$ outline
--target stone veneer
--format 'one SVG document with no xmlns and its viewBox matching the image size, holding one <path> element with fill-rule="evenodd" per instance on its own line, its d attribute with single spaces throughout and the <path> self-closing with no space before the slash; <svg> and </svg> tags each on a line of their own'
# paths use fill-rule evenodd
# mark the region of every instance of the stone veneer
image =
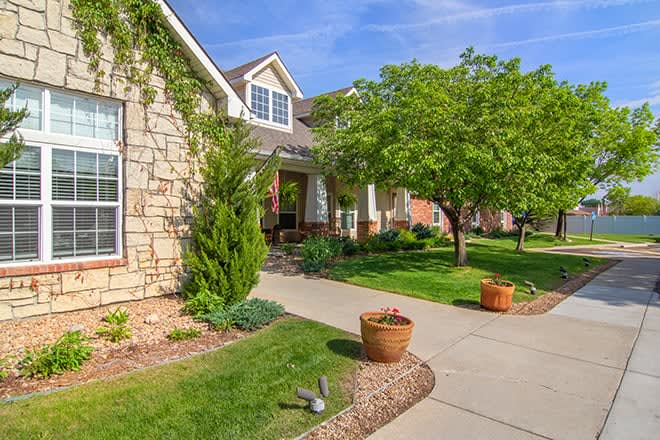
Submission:
<svg viewBox="0 0 660 440">
<path fill-rule="evenodd" d="M 0 321 L 91 307 L 171 293 L 179 288 L 182 274 L 181 257 L 189 232 L 191 206 L 188 189 L 182 181 L 192 174 L 181 129 L 182 123 L 165 98 L 163 79 L 155 76 L 151 84 L 158 92 L 155 103 L 146 110 L 140 102 L 140 92 L 133 87 L 126 91 L 121 72 L 112 72 L 112 48 L 106 43 L 103 47 L 102 69 L 108 72 L 98 92 L 94 91 L 94 74 L 88 71 L 88 61 L 76 36 L 68 0 L 0 0 L 0 74 L 11 79 L 116 99 L 124 103 L 124 136 L 123 167 L 124 171 L 123 242 L 123 259 L 101 260 L 90 263 L 71 263 L 0 269 Z M 202 110 L 219 105 L 210 93 L 204 92 Z M 200 179 L 192 175 L 193 186 L 198 187 Z"/>
</svg>

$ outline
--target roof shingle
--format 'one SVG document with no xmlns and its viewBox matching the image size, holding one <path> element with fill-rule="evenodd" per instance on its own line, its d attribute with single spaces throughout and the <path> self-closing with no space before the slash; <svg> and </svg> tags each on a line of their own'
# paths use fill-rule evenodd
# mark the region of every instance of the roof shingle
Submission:
<svg viewBox="0 0 660 440">
<path fill-rule="evenodd" d="M 344 95 L 354 88 L 350 86 L 341 89 L 326 93 L 302 100 L 293 103 L 293 112 L 294 116 L 299 115 L 307 114 L 311 112 L 313 107 L 314 99 L 320 96 L 326 96 L 335 97 L 339 95 Z"/>
<path fill-rule="evenodd" d="M 251 70 L 266 59 L 277 52 L 271 52 L 261 57 L 241 65 L 228 70 L 225 70 L 224 73 L 227 78 L 230 81 L 237 78 L 242 76 Z"/>
</svg>

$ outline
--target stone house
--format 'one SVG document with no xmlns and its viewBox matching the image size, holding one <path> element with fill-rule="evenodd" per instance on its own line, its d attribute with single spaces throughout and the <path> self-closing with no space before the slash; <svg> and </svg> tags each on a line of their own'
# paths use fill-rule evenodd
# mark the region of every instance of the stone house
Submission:
<svg viewBox="0 0 660 440">
<path fill-rule="evenodd" d="M 21 158 L 0 171 L 0 321 L 144 298 L 172 292 L 180 285 L 181 255 L 188 232 L 191 208 L 184 181 L 191 176 L 181 122 L 165 98 L 163 79 L 154 74 L 151 85 L 157 90 L 156 103 L 146 108 L 140 103 L 140 90 L 126 89 L 123 76 L 111 68 L 113 55 L 109 45 L 104 45 L 102 67 L 107 73 L 98 91 L 94 86 L 95 74 L 88 70 L 88 63 L 76 34 L 68 0 L 13 0 L 0 2 L 0 86 L 21 83 L 8 104 L 14 108 L 28 107 L 30 114 L 19 129 L 27 147 Z M 222 73 L 165 2 L 160 2 L 169 25 L 195 71 L 207 83 L 200 110 L 218 107 L 234 118 L 250 112 Z"/>
<path fill-rule="evenodd" d="M 155 73 L 149 85 L 158 90 L 154 104 L 144 108 L 138 89 L 128 88 L 122 73 L 112 69 L 113 51 L 105 42 L 100 69 L 109 72 L 96 90 L 95 78 L 78 38 L 68 0 L 6 0 L 0 2 L 0 87 L 20 83 L 7 105 L 15 109 L 27 107 L 30 113 L 19 129 L 27 147 L 20 159 L 0 170 L 0 320 L 15 319 L 146 298 L 173 292 L 180 288 L 183 249 L 189 236 L 191 202 L 186 182 L 198 184 L 187 155 L 181 120 L 165 97 L 164 80 Z M 312 98 L 307 99 L 276 52 L 227 71 L 219 69 L 166 2 L 159 0 L 168 24 L 194 71 L 205 81 L 200 111 L 215 107 L 232 117 L 248 119 L 255 135 L 263 140 L 259 155 L 264 158 L 281 145 L 282 166 L 280 179 L 299 182 L 299 198 L 276 214 L 270 211 L 270 202 L 262 224 L 265 230 L 281 224 L 285 238 L 293 241 L 310 232 L 334 233 L 363 238 L 383 228 L 406 226 L 409 221 L 409 196 L 403 188 L 378 192 L 373 184 L 359 189 L 346 188 L 334 178 L 325 179 L 310 159 Z M 357 205 L 343 213 L 336 200 L 339 191 L 352 191 L 357 197 Z M 333 93 L 353 93 L 350 87 Z"/>
<path fill-rule="evenodd" d="M 0 170 L 0 320 L 15 319 L 146 298 L 174 292 L 181 288 L 182 254 L 189 236 L 191 206 L 190 187 L 200 185 L 187 153 L 182 121 L 164 95 L 164 80 L 155 73 L 149 85 L 158 91 L 154 103 L 145 108 L 138 89 L 128 87 L 122 73 L 113 68 L 113 50 L 105 43 L 100 67 L 107 73 L 96 90 L 95 78 L 76 33 L 69 0 L 0 0 L 0 88 L 20 83 L 7 105 L 15 109 L 27 107 L 30 113 L 19 129 L 27 145 L 20 159 Z M 403 188 L 379 189 L 374 185 L 351 189 L 332 177 L 325 178 L 311 159 L 313 97 L 307 99 L 277 52 L 224 71 L 217 66 L 165 1 L 158 0 L 174 38 L 179 42 L 193 70 L 205 81 L 200 110 L 220 109 L 233 118 L 245 118 L 262 144 L 257 156 L 263 160 L 279 146 L 282 159 L 280 181 L 298 183 L 298 198 L 274 213 L 265 199 L 264 231 L 280 225 L 283 240 L 297 241 L 309 233 L 326 233 L 363 239 L 383 229 L 407 227 L 411 222 L 442 223 L 442 215 L 428 202 L 416 200 Z M 350 209 L 341 209 L 337 197 L 344 192 L 352 193 L 357 201 Z M 329 93 L 333 95 L 356 93 L 352 86 Z"/>
</svg>

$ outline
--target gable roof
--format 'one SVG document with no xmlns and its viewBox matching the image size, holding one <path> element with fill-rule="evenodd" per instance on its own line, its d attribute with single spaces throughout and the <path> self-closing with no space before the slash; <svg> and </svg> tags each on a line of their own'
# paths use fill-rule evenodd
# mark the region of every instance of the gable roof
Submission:
<svg viewBox="0 0 660 440">
<path fill-rule="evenodd" d="M 276 52 L 272 52 L 268 54 L 256 59 L 241 65 L 228 70 L 224 71 L 226 78 L 230 81 L 237 79 L 241 77 L 248 72 L 261 63 Z"/>
<path fill-rule="evenodd" d="M 314 101 L 317 97 L 322 96 L 329 96 L 334 98 L 339 95 L 343 95 L 345 96 L 357 92 L 353 86 L 349 86 L 341 89 L 326 93 L 302 100 L 293 103 L 293 112 L 294 116 L 303 116 L 311 113 L 313 106 Z"/>
<path fill-rule="evenodd" d="M 293 98 L 302 99 L 303 95 L 302 91 L 277 52 L 273 52 L 239 66 L 225 71 L 225 75 L 232 84 L 241 81 L 251 81 L 255 75 L 268 66 L 272 64 L 277 72 L 285 82 L 287 86 L 293 93 Z"/>
<path fill-rule="evenodd" d="M 207 82 L 209 89 L 218 100 L 226 100 L 227 108 L 227 114 L 232 117 L 241 117 L 246 120 L 250 114 L 250 110 L 243 100 L 235 91 L 223 73 L 193 35 L 166 0 L 156 0 L 163 12 L 173 36 L 181 46 L 186 56 L 189 58 L 191 67 L 201 78 Z"/>
</svg>

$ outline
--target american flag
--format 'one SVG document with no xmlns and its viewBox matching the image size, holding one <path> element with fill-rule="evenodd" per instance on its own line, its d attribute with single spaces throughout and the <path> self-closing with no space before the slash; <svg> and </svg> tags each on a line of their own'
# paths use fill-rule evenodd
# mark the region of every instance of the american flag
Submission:
<svg viewBox="0 0 660 440">
<path fill-rule="evenodd" d="M 279 212 L 279 172 L 276 172 L 273 182 L 269 189 L 268 195 L 272 197 L 272 202 L 271 209 L 273 213 L 278 214 Z"/>
</svg>

